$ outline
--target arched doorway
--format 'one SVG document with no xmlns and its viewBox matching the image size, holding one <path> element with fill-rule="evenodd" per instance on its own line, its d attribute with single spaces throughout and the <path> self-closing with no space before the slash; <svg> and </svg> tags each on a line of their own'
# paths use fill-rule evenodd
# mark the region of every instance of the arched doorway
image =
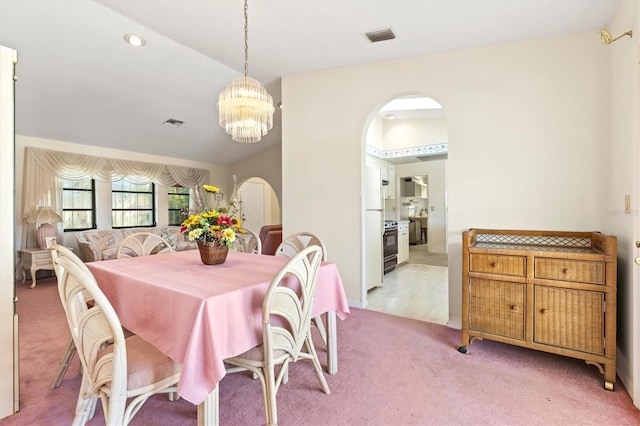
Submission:
<svg viewBox="0 0 640 426">
<path fill-rule="evenodd" d="M 446 176 L 448 134 L 444 110 L 438 102 L 428 97 L 413 94 L 400 96 L 385 103 L 374 113 L 366 131 L 366 157 L 364 164 L 369 167 L 379 165 L 388 180 L 388 186 L 382 188 L 384 216 L 385 220 L 399 223 L 398 244 L 405 248 L 410 243 L 408 252 L 399 247 L 400 257 L 398 266 L 383 275 L 382 284 L 367 291 L 366 304 L 369 309 L 422 320 L 446 324 L 448 320 L 448 288 Z M 377 261 L 365 253 L 365 258 L 368 266 Z"/>
<path fill-rule="evenodd" d="M 275 192 L 269 183 L 264 179 L 257 177 L 253 177 L 243 181 L 239 187 L 240 205 L 240 216 L 243 222 L 244 227 L 258 234 L 262 226 L 269 224 L 276 224 L 281 223 L 281 218 L 280 205 Z"/>
</svg>

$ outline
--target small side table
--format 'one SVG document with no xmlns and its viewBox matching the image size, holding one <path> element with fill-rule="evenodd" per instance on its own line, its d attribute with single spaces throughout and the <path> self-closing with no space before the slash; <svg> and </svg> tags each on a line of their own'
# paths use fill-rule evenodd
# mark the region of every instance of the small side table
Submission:
<svg viewBox="0 0 640 426">
<path fill-rule="evenodd" d="M 26 282 L 26 273 L 29 269 L 31 275 L 32 281 L 30 288 L 36 288 L 36 272 L 39 270 L 54 270 L 53 262 L 49 250 L 43 250 L 39 248 L 31 248 L 29 249 L 22 249 L 18 250 L 22 272 L 22 283 Z"/>
</svg>

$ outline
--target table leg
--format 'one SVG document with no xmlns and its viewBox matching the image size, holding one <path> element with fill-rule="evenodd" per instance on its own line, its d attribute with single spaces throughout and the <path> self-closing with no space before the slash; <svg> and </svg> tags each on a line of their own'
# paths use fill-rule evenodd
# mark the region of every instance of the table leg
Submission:
<svg viewBox="0 0 640 426">
<path fill-rule="evenodd" d="M 37 271 L 33 265 L 30 270 L 31 273 L 32 283 L 30 287 L 32 289 L 36 287 L 36 273 Z M 32 261 L 33 263 L 33 260 Z"/>
<path fill-rule="evenodd" d="M 336 311 L 329 311 L 327 314 L 327 369 L 329 374 L 332 375 L 336 374 L 338 370 L 337 341 L 336 318 Z"/>
<path fill-rule="evenodd" d="M 198 426 L 219 426 L 219 387 L 217 384 L 213 391 L 209 395 L 205 401 L 198 405 L 197 416 L 197 420 Z"/>
</svg>

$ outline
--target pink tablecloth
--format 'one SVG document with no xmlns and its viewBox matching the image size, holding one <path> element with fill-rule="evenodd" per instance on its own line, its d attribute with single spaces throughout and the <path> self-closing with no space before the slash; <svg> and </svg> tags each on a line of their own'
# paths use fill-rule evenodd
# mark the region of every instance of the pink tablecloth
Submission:
<svg viewBox="0 0 640 426">
<path fill-rule="evenodd" d="M 261 312 L 264 295 L 271 280 L 286 262 L 287 258 L 231 252 L 223 265 L 203 265 L 196 249 L 174 253 L 87 263 L 102 290 L 113 305 L 123 326 L 150 342 L 171 358 L 184 365 L 178 389 L 180 395 L 194 404 L 202 403 L 225 374 L 223 360 L 243 352 L 259 344 L 262 339 Z M 349 310 L 340 275 L 335 264 L 326 262 L 320 268 L 314 304 L 314 316 L 333 310 L 343 320 L 349 315 Z"/>
</svg>

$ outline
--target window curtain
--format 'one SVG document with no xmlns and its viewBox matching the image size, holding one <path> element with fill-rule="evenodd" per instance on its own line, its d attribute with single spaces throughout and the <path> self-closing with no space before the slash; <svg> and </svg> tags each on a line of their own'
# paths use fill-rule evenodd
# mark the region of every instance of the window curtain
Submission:
<svg viewBox="0 0 640 426">
<path fill-rule="evenodd" d="M 123 179 L 135 184 L 153 183 L 165 186 L 172 186 L 177 184 L 184 187 L 194 188 L 204 184 L 208 179 L 209 173 L 208 169 L 203 169 L 106 158 L 66 152 L 62 152 L 32 147 L 26 147 L 23 183 L 23 192 L 22 209 L 23 219 L 27 218 L 37 206 L 52 206 L 62 217 L 62 191 L 57 179 L 79 180 L 89 178 L 105 182 L 111 182 Z M 35 231 L 33 226 L 24 226 L 22 236 L 22 247 L 36 246 Z M 62 224 L 58 224 L 58 231 L 62 230 Z"/>
</svg>

